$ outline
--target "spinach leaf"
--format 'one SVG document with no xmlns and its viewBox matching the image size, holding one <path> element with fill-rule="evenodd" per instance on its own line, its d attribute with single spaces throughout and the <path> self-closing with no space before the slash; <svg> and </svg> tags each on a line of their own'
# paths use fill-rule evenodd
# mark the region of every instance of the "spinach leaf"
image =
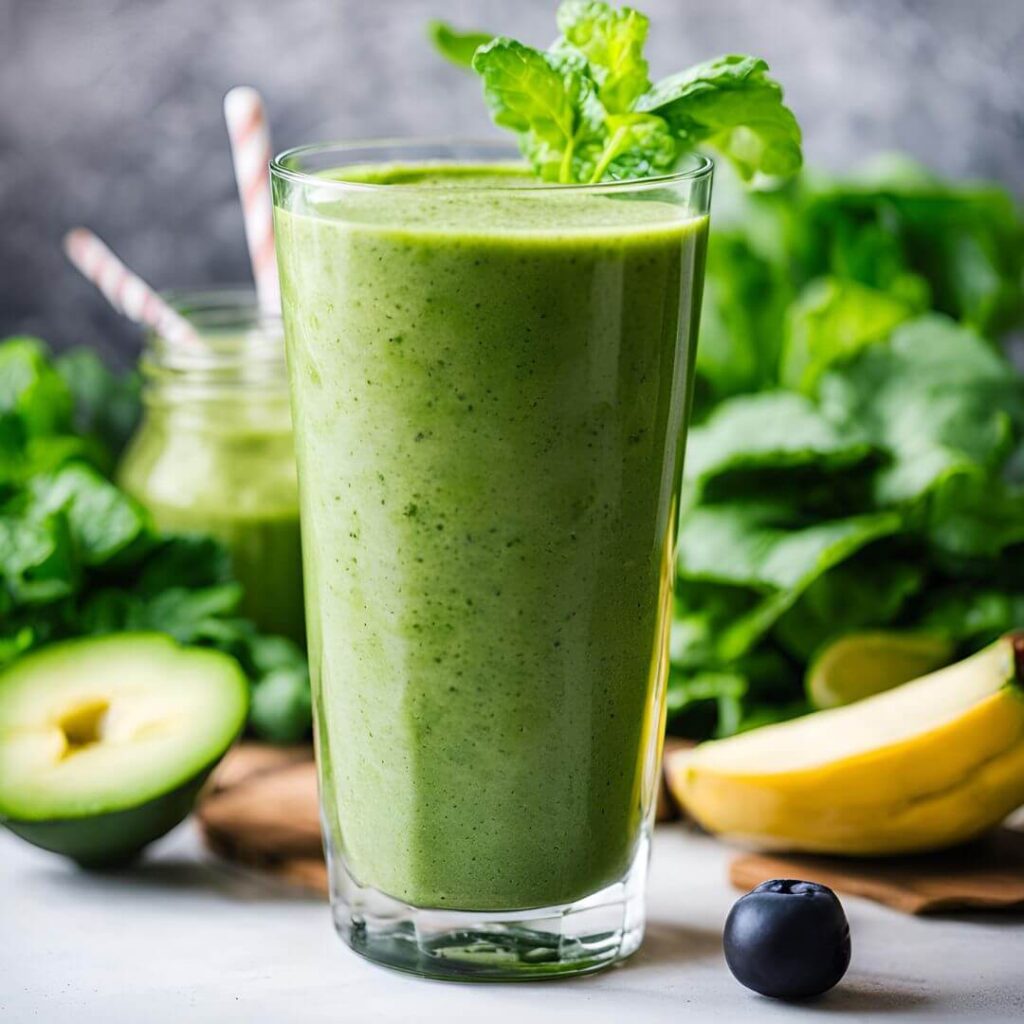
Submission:
<svg viewBox="0 0 1024 1024">
<path fill-rule="evenodd" d="M 679 587 L 685 603 L 686 589 L 694 580 L 751 589 L 757 598 L 747 610 L 733 618 L 717 635 L 716 656 L 724 663 L 747 652 L 816 579 L 871 543 L 903 532 L 905 518 L 895 510 L 867 513 L 838 520 L 801 524 L 793 515 L 791 506 L 776 502 L 699 505 L 684 515 L 679 537 L 678 558 Z"/>
<path fill-rule="evenodd" d="M 777 381 L 785 313 L 791 297 L 789 275 L 757 251 L 744 230 L 722 229 L 717 219 L 709 240 L 699 342 L 696 359 L 697 372 L 713 398 L 718 400 L 739 393 L 772 387 Z"/>
<path fill-rule="evenodd" d="M 135 544 L 145 545 L 150 541 L 151 529 L 148 514 L 136 501 L 107 481 L 94 469 L 82 463 L 71 463 L 56 471 L 33 478 L 28 487 L 27 496 L 35 515 L 47 515 L 59 512 L 66 516 L 76 550 L 85 567 L 108 564 Z"/>
<path fill-rule="evenodd" d="M 838 636 L 867 628 L 889 625 L 895 621 L 912 597 L 921 592 L 927 573 L 921 556 L 901 556 L 882 545 L 869 548 L 833 568 L 812 582 L 775 625 L 774 634 L 782 646 L 796 658 L 808 662 L 822 646 Z"/>
<path fill-rule="evenodd" d="M 632 110 L 636 101 L 649 89 L 648 66 L 643 54 L 649 23 L 644 15 L 629 7 L 613 8 L 610 4 L 596 0 L 564 0 L 557 11 L 557 24 L 563 36 L 561 46 L 574 49 L 585 58 L 597 87 L 598 97 L 608 115 L 623 114 Z"/>
<path fill-rule="evenodd" d="M 837 428 L 821 414 L 810 400 L 794 392 L 776 390 L 734 397 L 719 404 L 705 423 L 691 430 L 686 453 L 686 475 L 688 482 L 699 490 L 715 476 L 765 470 L 777 471 L 808 467 L 825 471 L 847 468 L 866 459 L 873 451 L 870 444 Z M 776 491 L 781 491 L 780 479 L 775 477 Z"/>
<path fill-rule="evenodd" d="M 475 31 L 459 31 L 441 20 L 430 20 L 427 27 L 428 34 L 438 52 L 446 59 L 455 65 L 470 69 L 477 50 L 488 43 L 494 38 L 493 34 Z"/>
<path fill-rule="evenodd" d="M 77 435 L 94 439 L 110 457 L 109 469 L 123 450 L 138 422 L 141 412 L 141 382 L 136 372 L 117 374 L 110 371 L 93 351 L 79 347 L 63 354 L 54 360 L 54 367 L 64 381 L 73 399 L 72 428 Z"/>
<path fill-rule="evenodd" d="M 67 432 L 70 425 L 72 406 L 71 396 L 62 378 L 48 362 L 45 344 L 38 339 L 29 337 L 7 338 L 0 347 L 0 414 L 13 414 L 21 421 L 27 437 L 35 437 Z"/>
<path fill-rule="evenodd" d="M 545 180 L 565 182 L 580 180 L 591 173 L 594 140 L 601 124 L 601 113 L 585 61 L 575 55 L 544 53 L 500 36 L 475 52 L 473 67 L 483 78 L 485 97 L 496 123 L 518 133 L 523 154 L 530 159 L 536 173 Z"/>
<path fill-rule="evenodd" d="M 879 291 L 856 282 L 825 276 L 809 283 L 789 308 L 781 366 L 781 381 L 786 387 L 809 394 L 814 394 L 821 374 L 833 363 L 848 358 L 869 345 L 886 339 L 897 326 L 923 310 L 919 307 L 890 293 Z"/>
<path fill-rule="evenodd" d="M 5 619 L 12 608 L 50 604 L 74 593 L 82 573 L 75 559 L 72 538 L 66 517 L 61 514 L 23 514 L 0 515 L 0 576 L 3 586 L 0 609 L 6 604 Z"/>
<path fill-rule="evenodd" d="M 848 365 L 828 371 L 820 380 L 821 409 L 841 429 L 853 430 L 891 454 L 891 464 L 881 469 L 876 482 L 876 500 L 883 506 L 920 499 L 957 475 L 984 477 L 1000 468 L 1014 445 L 1014 425 L 1024 423 L 1024 386 L 1003 358 L 980 336 L 932 313 L 899 327 L 887 345 L 868 348 Z"/>
<path fill-rule="evenodd" d="M 783 104 L 782 89 L 768 74 L 768 65 L 761 59 L 743 55 L 725 55 L 661 80 L 638 102 L 637 109 L 663 117 L 687 148 L 708 145 L 731 161 L 745 181 L 757 174 L 786 178 L 796 172 L 802 164 L 801 132 L 793 113 Z"/>
<path fill-rule="evenodd" d="M 920 620 L 922 628 L 948 637 L 959 644 L 962 653 L 982 647 L 1004 633 L 1024 624 L 1024 590 L 1000 590 L 976 584 L 952 583 L 929 595 L 924 605 Z"/>
<path fill-rule="evenodd" d="M 731 56 L 703 64 L 651 86 L 644 49 L 649 25 L 646 17 L 630 7 L 617 8 L 599 0 L 564 0 L 558 11 L 559 38 L 544 52 L 505 37 L 488 38 L 481 34 L 460 35 L 441 23 L 431 23 L 431 36 L 445 57 L 462 64 L 471 56 L 471 66 L 483 78 L 484 96 L 496 124 L 517 133 L 520 149 L 542 180 L 564 183 L 590 183 L 656 176 L 673 170 L 684 152 L 706 145 L 726 155 L 747 179 L 757 175 L 785 177 L 795 172 L 801 164 L 800 130 L 790 110 L 783 105 L 781 87 L 767 75 L 767 64 L 755 58 Z"/>
</svg>

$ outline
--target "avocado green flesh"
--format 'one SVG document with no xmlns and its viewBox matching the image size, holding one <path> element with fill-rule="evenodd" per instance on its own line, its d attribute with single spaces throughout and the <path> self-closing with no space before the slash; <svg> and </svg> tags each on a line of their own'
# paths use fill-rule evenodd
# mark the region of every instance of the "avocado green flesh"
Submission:
<svg viewBox="0 0 1024 1024">
<path fill-rule="evenodd" d="M 147 844 L 167 832 L 187 815 L 203 782 L 243 728 L 248 704 L 248 685 L 235 660 L 212 650 L 183 648 L 159 634 L 122 634 L 55 645 L 22 659 L 0 676 L 0 821 L 29 842 L 94 867 L 128 861 Z"/>
</svg>

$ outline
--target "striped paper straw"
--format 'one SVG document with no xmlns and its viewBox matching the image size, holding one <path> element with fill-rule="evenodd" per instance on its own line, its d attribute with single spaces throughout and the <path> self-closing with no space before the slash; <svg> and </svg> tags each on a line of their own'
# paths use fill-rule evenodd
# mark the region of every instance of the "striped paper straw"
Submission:
<svg viewBox="0 0 1024 1024">
<path fill-rule="evenodd" d="M 78 227 L 68 232 L 63 239 L 64 251 L 71 262 L 87 280 L 93 283 L 115 309 L 136 323 L 149 327 L 172 344 L 200 344 L 199 336 L 190 323 L 178 313 L 149 285 L 126 267 L 102 240 L 89 229 Z"/>
<path fill-rule="evenodd" d="M 230 90 L 224 98 L 224 113 L 229 135 L 237 185 L 242 207 L 246 238 L 260 310 L 266 315 L 280 315 L 280 294 L 274 245 L 273 214 L 269 174 L 269 163 L 271 156 L 269 131 L 263 102 L 258 92 L 251 87 L 239 86 Z"/>
</svg>

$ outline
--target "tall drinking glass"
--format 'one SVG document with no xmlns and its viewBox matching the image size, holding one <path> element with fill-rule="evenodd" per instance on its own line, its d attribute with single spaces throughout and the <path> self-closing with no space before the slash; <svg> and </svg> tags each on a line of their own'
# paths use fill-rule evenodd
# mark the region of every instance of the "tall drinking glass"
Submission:
<svg viewBox="0 0 1024 1024">
<path fill-rule="evenodd" d="M 694 156 L 679 173 L 657 179 L 589 186 L 553 186 L 535 182 L 502 144 L 396 142 L 292 149 L 272 163 L 277 242 L 299 474 L 307 614 L 322 806 L 335 922 L 345 942 L 371 960 L 423 975 L 470 979 L 513 979 L 592 971 L 634 952 L 643 937 L 645 875 L 662 736 L 677 508 L 706 243 L 711 162 Z"/>
</svg>

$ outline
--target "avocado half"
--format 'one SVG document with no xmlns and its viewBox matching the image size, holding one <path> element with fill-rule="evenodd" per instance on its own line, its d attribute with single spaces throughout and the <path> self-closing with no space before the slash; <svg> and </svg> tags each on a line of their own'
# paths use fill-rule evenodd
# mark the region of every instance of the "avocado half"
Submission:
<svg viewBox="0 0 1024 1024">
<path fill-rule="evenodd" d="M 235 659 L 209 649 L 182 647 L 163 634 L 136 633 L 75 640 L 53 645 L 21 658 L 0 675 L 0 822 L 32 844 L 67 856 L 86 867 L 110 867 L 131 860 L 149 843 L 166 833 L 187 815 L 203 782 L 243 729 L 248 708 L 248 683 Z"/>
</svg>

